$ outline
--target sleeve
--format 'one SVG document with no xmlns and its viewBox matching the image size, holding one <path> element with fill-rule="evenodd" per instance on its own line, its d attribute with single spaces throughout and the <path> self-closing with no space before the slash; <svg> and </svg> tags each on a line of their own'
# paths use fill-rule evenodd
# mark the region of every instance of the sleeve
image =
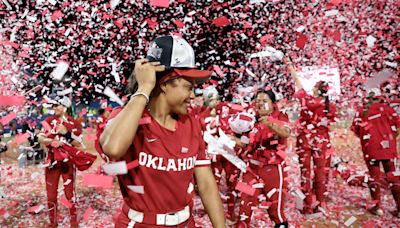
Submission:
<svg viewBox="0 0 400 228">
<path fill-rule="evenodd" d="M 400 127 L 400 119 L 396 111 L 391 107 L 387 105 L 385 105 L 385 110 L 386 114 L 388 117 L 390 125 L 395 127 L 396 128 L 396 132 Z"/>
<path fill-rule="evenodd" d="M 78 137 L 81 136 L 82 132 L 82 126 L 80 122 L 76 120 L 73 121 L 74 123 L 72 131 L 73 134 Z"/>
<path fill-rule="evenodd" d="M 301 99 L 307 98 L 308 95 L 304 89 L 302 89 L 298 91 L 293 95 L 294 98 Z"/>
<path fill-rule="evenodd" d="M 201 139 L 197 158 L 195 163 L 195 167 L 209 166 L 211 165 L 211 161 L 208 157 L 206 153 L 206 149 L 205 143 L 203 139 Z"/>
<path fill-rule="evenodd" d="M 96 150 L 104 161 L 109 162 L 111 159 L 106 155 L 102 149 L 101 145 L 99 140 L 101 135 L 104 131 L 105 128 L 109 122 L 110 121 L 115 117 L 116 117 L 118 113 L 122 110 L 122 106 L 118 108 L 113 110 L 107 120 L 103 120 L 105 121 L 101 124 L 99 124 L 96 133 L 95 144 L 95 148 Z"/>
<path fill-rule="evenodd" d="M 199 121 L 198 120 L 194 127 L 198 129 L 193 129 L 199 132 L 199 148 L 196 161 L 195 163 L 195 167 L 211 166 L 211 161 L 208 157 L 206 151 L 206 145 L 203 139 L 203 133 L 201 130 Z"/>
</svg>

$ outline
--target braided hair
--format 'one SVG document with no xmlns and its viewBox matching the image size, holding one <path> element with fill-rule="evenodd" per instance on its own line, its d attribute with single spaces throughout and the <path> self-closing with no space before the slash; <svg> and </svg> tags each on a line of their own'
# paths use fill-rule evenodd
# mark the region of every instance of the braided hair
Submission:
<svg viewBox="0 0 400 228">
<path fill-rule="evenodd" d="M 330 111 L 330 102 L 328 94 L 329 85 L 328 83 L 324 81 L 321 81 L 317 83 L 318 85 L 319 96 L 325 98 L 325 109 L 326 113 L 329 113 Z"/>
</svg>

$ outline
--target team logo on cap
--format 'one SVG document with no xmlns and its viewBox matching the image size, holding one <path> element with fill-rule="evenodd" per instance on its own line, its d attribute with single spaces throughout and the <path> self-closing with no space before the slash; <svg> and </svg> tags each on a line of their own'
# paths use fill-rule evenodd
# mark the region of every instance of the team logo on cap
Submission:
<svg viewBox="0 0 400 228">
<path fill-rule="evenodd" d="M 162 52 L 163 52 L 162 48 L 158 47 L 158 46 L 154 41 L 150 46 L 148 52 L 147 51 L 147 56 L 149 56 L 153 58 L 159 60 L 157 59 L 161 59 Z"/>
</svg>

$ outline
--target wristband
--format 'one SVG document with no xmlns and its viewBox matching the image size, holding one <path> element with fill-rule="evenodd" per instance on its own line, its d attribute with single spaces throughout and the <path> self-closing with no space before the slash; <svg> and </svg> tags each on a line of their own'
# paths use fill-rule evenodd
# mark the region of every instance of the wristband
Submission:
<svg viewBox="0 0 400 228">
<path fill-rule="evenodd" d="M 130 97 L 130 101 L 133 97 L 137 96 L 141 96 L 140 95 L 145 97 L 146 99 L 146 104 L 150 103 L 149 102 L 149 96 L 146 94 L 142 92 L 136 92 L 134 95 L 133 93 Z"/>
</svg>

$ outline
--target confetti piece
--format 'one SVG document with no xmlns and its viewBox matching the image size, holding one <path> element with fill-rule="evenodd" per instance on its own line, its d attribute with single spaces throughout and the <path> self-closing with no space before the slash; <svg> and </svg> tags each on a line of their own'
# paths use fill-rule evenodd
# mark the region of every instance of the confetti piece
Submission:
<svg viewBox="0 0 400 228">
<path fill-rule="evenodd" d="M 13 120 L 17 117 L 17 114 L 14 112 L 9 113 L 7 116 L 6 116 L 0 119 L 0 123 L 4 125 L 5 125 L 12 121 Z"/>
<path fill-rule="evenodd" d="M 161 7 L 168 8 L 170 3 L 170 0 L 150 0 L 150 5 L 152 6 Z"/>
<path fill-rule="evenodd" d="M 216 25 L 218 27 L 223 27 L 230 24 L 230 22 L 226 16 L 222 16 L 224 17 L 220 17 L 213 20 L 212 23 Z"/>
<path fill-rule="evenodd" d="M 56 11 L 52 14 L 51 19 L 53 21 L 54 21 L 62 17 L 63 15 L 64 14 L 60 11 Z"/>
<path fill-rule="evenodd" d="M 121 162 L 108 163 L 103 165 L 102 167 L 104 172 L 109 175 L 122 175 L 127 173 L 127 166 L 126 161 L 119 161 Z"/>
<path fill-rule="evenodd" d="M 94 209 L 91 207 L 89 207 L 85 212 L 83 216 L 83 221 L 88 222 L 90 217 L 91 217 L 92 213 L 93 215 Z"/>
<path fill-rule="evenodd" d="M 274 194 L 278 191 L 276 190 L 278 189 L 274 188 L 272 189 L 266 194 L 268 198 L 271 198 L 273 194 Z"/>
<path fill-rule="evenodd" d="M 123 106 L 124 103 L 119 97 L 111 88 L 107 86 L 104 90 L 103 93 L 107 96 L 113 101 L 117 102 L 120 106 Z"/>
<path fill-rule="evenodd" d="M 68 201 L 65 197 L 61 197 L 60 202 L 61 204 L 69 208 L 70 208 L 74 205 L 72 205 L 71 202 Z"/>
<path fill-rule="evenodd" d="M 347 220 L 345 220 L 347 221 L 343 224 L 348 227 L 352 225 L 357 219 L 356 217 L 352 216 Z"/>
<path fill-rule="evenodd" d="M 325 15 L 326 17 L 335 16 L 339 14 L 339 11 L 337 10 L 327 10 L 329 11 L 325 11 Z"/>
<path fill-rule="evenodd" d="M 62 96 L 64 96 L 73 92 L 73 90 L 71 87 L 62 91 L 58 91 L 57 94 L 57 95 Z"/>
<path fill-rule="evenodd" d="M 376 38 L 374 36 L 370 35 L 366 38 L 367 45 L 370 49 L 371 48 L 373 47 L 376 40 Z"/>
<path fill-rule="evenodd" d="M 296 41 L 296 46 L 300 49 L 304 49 L 305 46 L 307 41 L 307 36 L 306 36 L 303 34 L 299 34 L 299 35 Z"/>
<path fill-rule="evenodd" d="M 0 106 L 19 106 L 24 104 L 26 100 L 26 98 L 21 96 L 6 96 L 0 95 Z"/>
<path fill-rule="evenodd" d="M 295 194 L 296 192 L 297 196 L 300 196 L 298 197 L 302 200 L 304 200 L 306 197 L 303 192 L 299 189 L 296 189 Z"/>
<path fill-rule="evenodd" d="M 29 133 L 26 133 L 22 134 L 18 134 L 15 139 L 14 142 L 18 145 L 22 144 L 24 141 L 29 140 L 27 139 L 31 136 L 30 135 Z"/>
<path fill-rule="evenodd" d="M 115 7 L 118 6 L 120 2 L 120 0 L 111 0 L 110 3 L 111 8 L 113 9 L 117 8 Z"/>
<path fill-rule="evenodd" d="M 27 212 L 29 213 L 33 213 L 37 214 L 44 209 L 45 209 L 45 206 L 43 205 L 35 205 L 37 206 L 33 206 L 29 208 L 28 208 Z"/>
<path fill-rule="evenodd" d="M 224 73 L 222 71 L 219 66 L 215 65 L 213 67 L 214 70 L 217 74 L 218 75 L 221 77 L 224 77 Z"/>
<path fill-rule="evenodd" d="M 127 170 L 130 170 L 138 166 L 139 165 L 139 161 L 137 160 L 135 160 L 127 164 Z"/>
<path fill-rule="evenodd" d="M 130 185 L 126 186 L 132 191 L 136 193 L 143 194 L 144 194 L 144 186 Z"/>
<path fill-rule="evenodd" d="M 256 190 L 256 189 L 253 188 L 245 183 L 241 182 L 238 182 L 235 188 L 237 190 L 244 193 L 249 195 L 252 196 L 255 194 Z"/>
<path fill-rule="evenodd" d="M 112 188 L 113 186 L 112 181 L 113 183 L 113 177 L 109 176 L 92 174 L 84 174 L 83 177 L 82 184 L 86 186 L 93 187 L 108 188 Z"/>
<path fill-rule="evenodd" d="M 56 67 L 51 74 L 52 77 L 56 80 L 57 80 L 61 81 L 63 78 L 65 74 L 68 70 L 69 66 L 69 63 L 64 61 L 58 61 Z"/>
</svg>

